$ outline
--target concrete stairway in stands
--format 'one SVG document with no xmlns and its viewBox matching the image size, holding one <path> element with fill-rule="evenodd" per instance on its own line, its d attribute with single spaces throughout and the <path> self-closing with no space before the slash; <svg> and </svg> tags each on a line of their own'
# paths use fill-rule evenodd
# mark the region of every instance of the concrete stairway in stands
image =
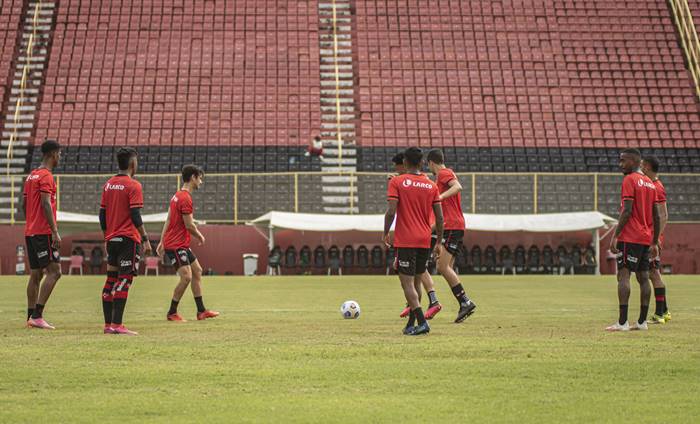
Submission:
<svg viewBox="0 0 700 424">
<path fill-rule="evenodd" d="M 10 222 L 16 220 L 23 182 L 22 178 L 11 175 L 24 175 L 35 125 L 51 42 L 51 37 L 56 14 L 56 3 L 49 1 L 29 1 L 24 5 L 21 32 L 12 65 L 12 79 L 10 91 L 1 113 L 0 162 L 0 171 L 3 175 L 0 179 L 0 222 Z M 26 67 L 26 74 L 24 88 L 22 88 L 22 82 Z"/>
<path fill-rule="evenodd" d="M 355 80 L 354 75 L 352 33 L 353 35 L 353 8 L 350 0 L 323 0 L 318 4 L 320 58 L 321 94 L 320 98 L 321 116 L 321 136 L 324 146 L 324 158 L 322 162 L 322 171 L 338 175 L 322 176 L 324 211 L 328 213 L 355 213 L 359 212 L 356 182 L 356 177 L 342 174 L 355 172 L 357 163 L 355 144 L 356 136 Z"/>
</svg>

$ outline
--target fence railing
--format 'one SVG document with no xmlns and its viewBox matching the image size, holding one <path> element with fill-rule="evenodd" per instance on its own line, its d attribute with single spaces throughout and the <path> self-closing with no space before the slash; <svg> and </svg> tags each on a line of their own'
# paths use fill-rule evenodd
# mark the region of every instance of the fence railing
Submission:
<svg viewBox="0 0 700 424">
<path fill-rule="evenodd" d="M 202 188 L 194 194 L 196 218 L 214 223 L 243 223 L 272 210 L 313 213 L 322 213 L 329 197 L 337 201 L 347 195 L 346 205 L 358 204 L 360 214 L 383 213 L 386 208 L 387 173 L 369 173 L 365 172 L 341 173 L 300 172 L 296 173 L 262 173 L 206 174 Z M 463 211 L 468 213 L 509 214 L 532 214 L 597 210 L 615 217 L 619 210 L 621 174 L 608 173 L 458 173 L 463 189 L 461 194 Z M 97 215 L 103 183 L 112 175 L 57 175 L 57 203 L 60 211 Z M 668 206 L 671 220 L 675 222 L 700 222 L 700 174 L 665 174 L 661 177 L 668 191 Z M 166 212 L 170 197 L 181 185 L 180 176 L 175 174 L 148 174 L 136 176 L 144 188 L 145 205 L 144 214 Z M 354 177 L 349 179 L 355 188 L 346 195 L 324 190 L 322 176 L 339 175 Z M 5 215 L 5 221 L 12 223 L 23 220 L 18 198 L 13 197 L 9 206 L 10 216 Z M 23 185 L 23 176 L 10 176 L 10 186 Z"/>
<path fill-rule="evenodd" d="M 694 83 L 696 91 L 696 95 L 700 98 L 700 43 L 694 22 L 691 10 L 687 0 L 669 0 L 669 2 L 676 26 L 678 31 L 682 49 L 686 58 L 687 65 Z"/>
</svg>

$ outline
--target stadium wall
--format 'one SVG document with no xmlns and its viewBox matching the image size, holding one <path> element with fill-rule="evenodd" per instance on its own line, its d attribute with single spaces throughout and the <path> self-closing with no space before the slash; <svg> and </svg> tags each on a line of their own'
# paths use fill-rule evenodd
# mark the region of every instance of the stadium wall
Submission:
<svg viewBox="0 0 700 424">
<path fill-rule="evenodd" d="M 248 226 L 216 225 L 207 225 L 200 227 L 207 240 L 207 246 L 193 248 L 205 269 L 212 268 L 216 274 L 224 274 L 228 272 L 239 275 L 243 273 L 242 254 L 247 253 L 256 253 L 260 255 L 258 270 L 259 275 L 265 273 L 267 262 L 267 240 L 253 228 Z M 663 251 L 663 263 L 671 265 L 674 274 L 700 274 L 700 262 L 697 257 L 700 250 L 696 241 L 700 235 L 700 224 L 671 224 L 667 227 L 666 236 L 667 243 Z M 591 234 L 586 232 L 562 234 L 512 233 L 493 233 L 467 232 L 465 243 L 469 246 L 479 245 L 483 248 L 490 244 L 498 248 L 506 244 L 514 248 L 520 244 L 527 248 L 534 244 L 541 248 L 548 243 L 555 248 L 561 244 L 568 246 L 576 244 L 585 248 L 591 241 Z M 324 233 L 283 230 L 276 233 L 276 243 L 283 248 L 293 245 L 299 249 L 304 245 L 309 245 L 313 249 L 320 244 L 327 248 L 334 244 L 341 248 L 350 243 L 356 248 L 365 243 L 369 250 L 375 245 L 380 244 L 380 233 L 350 232 Z M 0 236 L 5 242 L 0 247 L 0 262 L 2 274 L 13 274 L 17 260 L 16 247 L 24 244 L 23 226 L 2 225 L 0 229 Z M 101 233 L 86 233 L 66 236 L 61 251 L 62 256 L 69 256 L 75 246 L 90 246 L 85 241 L 98 242 L 101 238 Z M 601 264 L 601 272 L 607 274 L 614 273 L 614 262 L 603 257 Z M 601 248 L 605 251 L 609 242 L 609 237 L 601 241 Z M 64 264 L 64 272 L 68 270 Z"/>
</svg>

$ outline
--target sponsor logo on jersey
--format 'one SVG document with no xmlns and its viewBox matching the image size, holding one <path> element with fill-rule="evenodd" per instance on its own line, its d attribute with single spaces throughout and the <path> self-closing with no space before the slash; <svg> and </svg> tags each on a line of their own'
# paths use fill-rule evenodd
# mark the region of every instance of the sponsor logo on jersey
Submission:
<svg viewBox="0 0 700 424">
<path fill-rule="evenodd" d="M 653 183 L 645 181 L 642 179 L 638 179 L 638 184 L 640 187 L 644 187 L 654 189 L 655 191 L 656 187 Z"/>
<path fill-rule="evenodd" d="M 402 183 L 404 187 L 408 188 L 409 187 L 414 187 L 426 189 L 430 189 L 434 187 L 433 186 L 432 183 L 421 182 L 419 181 L 414 181 L 409 179 L 405 179 Z"/>
<path fill-rule="evenodd" d="M 112 190 L 124 190 L 125 188 L 125 186 L 121 184 L 113 184 L 107 183 L 105 186 L 105 191 Z"/>
<path fill-rule="evenodd" d="M 31 174 L 26 178 L 26 182 L 27 181 L 35 180 L 40 178 L 40 175 L 36 174 Z"/>
</svg>

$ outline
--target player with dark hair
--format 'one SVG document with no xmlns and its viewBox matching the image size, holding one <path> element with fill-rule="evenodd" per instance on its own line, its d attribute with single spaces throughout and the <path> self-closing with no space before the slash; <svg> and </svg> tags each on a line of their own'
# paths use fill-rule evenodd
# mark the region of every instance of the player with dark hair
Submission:
<svg viewBox="0 0 700 424">
<path fill-rule="evenodd" d="M 434 149 L 427 154 L 427 161 L 429 169 L 437 178 L 437 184 L 444 213 L 444 237 L 439 244 L 440 250 L 437 267 L 440 274 L 445 278 L 460 306 L 455 322 L 460 323 L 475 312 L 476 306 L 467 296 L 458 276 L 454 270 L 455 259 L 461 252 L 465 226 L 465 222 L 461 206 L 461 193 L 462 187 L 454 172 L 445 166 L 444 156 L 442 150 Z"/>
<path fill-rule="evenodd" d="M 429 297 L 429 307 L 425 314 L 426 319 L 430 320 L 439 313 L 442 307 L 437 298 L 434 282 L 430 273 L 426 270 L 421 277 L 421 281 L 422 285 Z M 404 165 L 404 152 L 399 152 L 392 158 L 395 174 L 389 175 L 389 180 L 395 176 L 404 174 L 406 171 Z M 405 309 L 400 313 L 400 317 L 403 318 L 409 315 L 411 308 L 407 303 Z M 421 297 L 421 287 L 417 285 L 416 289 L 420 301 Z M 431 242 L 431 251 L 434 246 Z"/>
<path fill-rule="evenodd" d="M 434 214 L 436 231 L 439 237 L 443 235 L 443 218 L 437 186 L 420 172 L 423 154 L 419 148 L 411 147 L 404 152 L 405 173 L 390 179 L 387 196 L 389 205 L 385 215 L 384 232 L 384 244 L 391 247 L 390 232 L 395 216 L 394 245 L 396 252 L 396 267 L 405 297 L 411 309 L 407 325 L 404 329 L 405 335 L 417 335 L 429 333 L 430 328 L 422 311 L 416 287 L 420 288 L 421 276 L 425 273 L 430 253 L 431 222 Z"/>
<path fill-rule="evenodd" d="M 31 271 L 27 287 L 27 326 L 32 328 L 55 329 L 43 319 L 43 310 L 57 282 L 61 278 L 60 257 L 59 252 L 61 241 L 56 222 L 56 195 L 57 191 L 52 172 L 59 163 L 61 156 L 61 148 L 58 142 L 54 140 L 46 140 L 41 144 L 42 159 L 41 166 L 30 173 L 25 181 L 23 196 L 23 206 L 26 219 L 25 228 L 26 249 Z"/>
<path fill-rule="evenodd" d="M 203 184 L 204 171 L 196 165 L 187 165 L 182 168 L 182 187 L 170 200 L 168 216 L 164 225 L 161 236 L 161 240 L 156 250 L 159 256 L 165 256 L 172 266 L 176 266 L 180 280 L 174 291 L 167 317 L 167 321 L 186 322 L 177 312 L 178 304 L 190 283 L 197 309 L 197 321 L 218 316 L 219 312 L 207 310 L 203 304 L 201 283 L 202 275 L 202 268 L 198 260 L 190 248 L 191 239 L 192 235 L 198 240 L 200 245 L 204 245 L 205 238 L 198 229 L 193 218 L 194 207 L 191 193 L 199 188 Z"/>
<path fill-rule="evenodd" d="M 617 275 L 618 285 L 619 321 L 605 329 L 610 331 L 648 330 L 647 319 L 651 290 L 649 282 L 649 257 L 655 258 L 658 254 L 658 243 L 661 226 L 656 187 L 651 180 L 640 171 L 641 153 L 635 149 L 626 149 L 621 152 L 619 165 L 624 175 L 621 194 L 621 210 L 617 226 L 610 244 L 610 250 L 617 255 L 618 270 Z M 640 286 L 640 315 L 636 323 L 631 327 L 628 322 L 628 303 L 630 295 L 630 278 L 633 271 Z"/>
<path fill-rule="evenodd" d="M 657 201 L 660 216 L 659 243 L 659 255 L 651 258 L 650 269 L 650 277 L 654 292 L 656 306 L 654 315 L 652 315 L 650 323 L 655 324 L 663 324 L 671 320 L 671 315 L 668 309 L 666 294 L 666 288 L 661 276 L 661 263 L 660 252 L 664 239 L 663 233 L 668 220 L 668 216 L 666 191 L 664 186 L 658 177 L 659 166 L 659 162 L 657 158 L 653 156 L 645 156 L 642 161 L 641 171 L 653 182 L 656 187 Z"/>
<path fill-rule="evenodd" d="M 105 324 L 104 334 L 113 334 L 136 335 L 137 333 L 126 328 L 123 324 L 123 317 L 130 287 L 137 272 L 143 248 L 147 255 L 153 251 L 141 217 L 141 210 L 144 206 L 142 185 L 133 178 L 138 168 L 138 155 L 135 149 L 128 147 L 118 149 L 116 156 L 119 168 L 118 174 L 110 178 L 103 187 L 99 218 L 107 246 L 108 263 L 107 272 L 107 279 L 102 292 L 102 301 Z"/>
</svg>

